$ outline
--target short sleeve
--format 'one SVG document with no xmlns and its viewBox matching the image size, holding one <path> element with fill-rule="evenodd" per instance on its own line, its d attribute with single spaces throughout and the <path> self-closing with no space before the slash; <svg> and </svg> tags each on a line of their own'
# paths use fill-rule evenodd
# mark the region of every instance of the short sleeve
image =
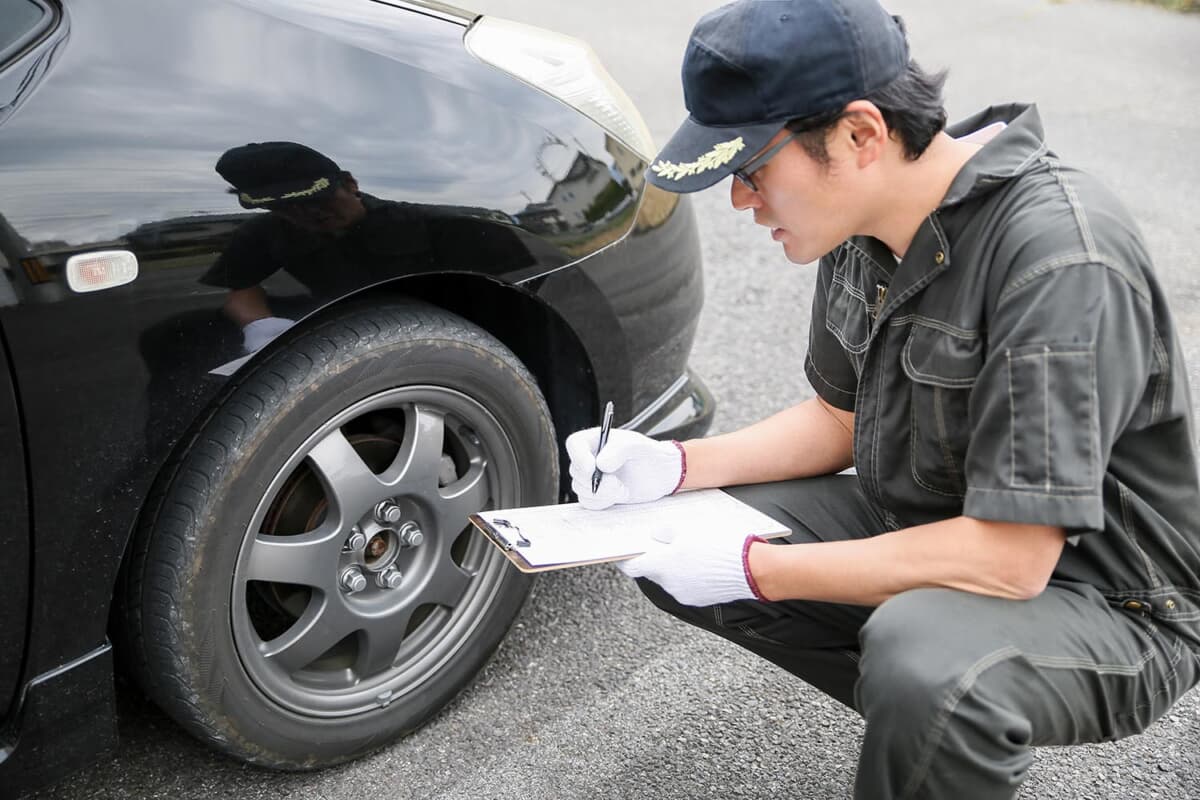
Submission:
<svg viewBox="0 0 1200 800">
<path fill-rule="evenodd" d="M 971 434 L 966 456 L 965 514 L 976 518 L 1059 526 L 1076 531 L 1103 529 L 1102 485 L 1112 448 L 1146 391 L 1153 360 L 1154 322 L 1149 297 L 1116 272 L 1094 262 L 1061 266 L 1017 281 L 1004 289 L 989 322 L 987 355 L 971 394 L 969 410 Z"/>
<path fill-rule="evenodd" d="M 812 308 L 809 341 L 805 362 L 805 373 L 813 388 L 820 397 L 833 406 L 846 411 L 855 411 L 858 375 L 848 355 L 837 338 L 829 329 L 827 322 L 829 315 L 830 289 L 833 282 L 835 259 L 830 255 L 821 259 L 819 267 Z M 864 304 L 863 315 L 867 311 Z"/>
</svg>

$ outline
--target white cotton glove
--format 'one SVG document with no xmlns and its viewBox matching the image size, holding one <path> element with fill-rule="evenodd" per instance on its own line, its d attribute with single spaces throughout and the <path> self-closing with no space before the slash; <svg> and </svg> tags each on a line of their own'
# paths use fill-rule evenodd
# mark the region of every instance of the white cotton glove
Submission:
<svg viewBox="0 0 1200 800">
<path fill-rule="evenodd" d="M 649 502 L 673 493 L 682 483 L 686 468 L 684 452 L 679 443 L 658 441 L 636 432 L 613 428 L 602 452 L 596 454 L 600 436 L 600 427 L 576 431 L 567 438 L 566 447 L 570 460 L 569 472 L 572 478 L 572 488 L 585 508 L 597 510 L 616 504 Z M 592 474 L 597 465 L 604 475 L 596 494 L 592 493 Z"/>
<path fill-rule="evenodd" d="M 275 317 L 267 317 L 250 322 L 242 328 L 244 352 L 249 353 L 256 352 L 296 323 L 292 320 Z"/>
<path fill-rule="evenodd" d="M 657 584 L 682 604 L 692 606 L 706 606 L 748 599 L 766 600 L 758 591 L 749 572 L 747 560 L 750 545 L 762 538 L 733 534 L 727 531 L 711 531 L 695 530 L 662 537 L 670 541 L 657 543 L 652 549 L 637 557 L 615 564 L 626 575 L 633 578 L 645 578 Z"/>
</svg>

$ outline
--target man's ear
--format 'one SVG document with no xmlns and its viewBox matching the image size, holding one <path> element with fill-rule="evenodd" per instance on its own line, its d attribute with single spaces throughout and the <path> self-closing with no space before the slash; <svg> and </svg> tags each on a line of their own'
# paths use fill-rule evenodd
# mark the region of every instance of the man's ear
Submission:
<svg viewBox="0 0 1200 800">
<path fill-rule="evenodd" d="M 866 167 L 882 157 L 888 140 L 888 128 L 878 107 L 866 100 L 858 100 L 847 105 L 841 122 L 851 154 L 859 168 Z"/>
</svg>

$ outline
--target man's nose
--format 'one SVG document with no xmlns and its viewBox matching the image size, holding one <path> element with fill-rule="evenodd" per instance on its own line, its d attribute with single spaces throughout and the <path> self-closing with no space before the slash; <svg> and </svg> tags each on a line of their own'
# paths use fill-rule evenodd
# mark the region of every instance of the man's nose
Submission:
<svg viewBox="0 0 1200 800">
<path fill-rule="evenodd" d="M 732 206 L 737 210 L 745 210 L 754 208 L 761 205 L 761 199 L 758 194 L 747 187 L 737 177 L 731 180 L 730 198 Z"/>
</svg>

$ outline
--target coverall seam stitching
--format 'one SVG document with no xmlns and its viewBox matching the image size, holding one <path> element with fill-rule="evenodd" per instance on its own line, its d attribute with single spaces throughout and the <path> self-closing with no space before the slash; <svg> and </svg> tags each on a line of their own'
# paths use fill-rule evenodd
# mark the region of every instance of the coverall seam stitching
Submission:
<svg viewBox="0 0 1200 800">
<path fill-rule="evenodd" d="M 845 334 L 842 329 L 838 327 L 836 323 L 827 317 L 826 320 L 826 328 L 835 338 L 845 350 L 856 355 L 863 354 L 869 345 L 869 341 L 861 344 L 855 345 L 850 344 Z"/>
<path fill-rule="evenodd" d="M 935 329 L 960 338 L 971 340 L 979 339 L 979 331 L 961 328 L 941 320 L 914 313 L 891 317 L 888 323 L 889 327 L 900 327 L 909 324 Z"/>
<path fill-rule="evenodd" d="M 1162 587 L 1162 582 L 1155 569 L 1152 561 L 1141 545 L 1134 526 L 1132 511 L 1129 504 L 1129 491 L 1122 485 L 1118 485 L 1118 495 L 1121 508 L 1122 526 L 1126 536 L 1141 560 L 1146 573 L 1146 577 L 1151 581 L 1152 587 L 1157 588 Z"/>
<path fill-rule="evenodd" d="M 1131 676 L 1141 673 L 1154 658 L 1155 652 L 1153 648 L 1148 648 L 1142 652 L 1135 663 L 1126 665 L 1114 664 L 1103 664 L 1086 659 L 1026 654 L 1011 644 L 984 656 L 973 664 L 962 676 L 939 711 L 934 727 L 935 734 L 925 746 L 925 751 L 918 763 L 920 767 L 910 778 L 900 796 L 900 800 L 911 798 L 924 782 L 935 752 L 944 737 L 946 727 L 953 711 L 974 686 L 980 675 L 999 664 L 1022 656 L 1032 664 L 1049 669 L 1077 669 L 1090 670 L 1098 674 L 1113 674 Z M 1181 643 L 1178 637 L 1174 637 L 1176 657 L 1170 662 L 1173 667 L 1177 665 L 1182 655 Z"/>
<path fill-rule="evenodd" d="M 1048 345 L 1042 345 L 1039 351 L 1014 355 L 1012 348 L 1005 350 L 1008 369 L 1008 385 L 1010 416 L 1010 477 L 1009 486 L 1014 489 L 1044 489 L 1045 496 L 1060 496 L 1064 492 L 1093 490 L 1094 481 L 1094 461 L 1090 439 L 1088 445 L 1087 470 L 1086 483 L 1073 485 L 1053 481 L 1049 393 L 1049 363 L 1051 359 L 1089 357 L 1089 392 L 1088 401 L 1089 419 L 1094 416 L 1092 412 L 1096 381 L 1094 348 L 1053 349 Z M 1036 483 L 1016 479 L 1015 465 L 1017 448 L 1015 438 L 1018 430 L 1015 417 L 1015 395 L 1013 383 L 1013 362 L 1037 359 L 1042 361 L 1043 428 L 1045 476 L 1043 481 Z"/>
<path fill-rule="evenodd" d="M 881 485 L 878 474 L 879 464 L 878 454 L 880 437 L 879 432 L 880 426 L 876 418 L 872 427 L 872 458 L 870 467 L 871 473 L 871 480 L 875 487 L 875 493 L 877 497 L 882 497 Z M 876 393 L 873 402 L 878 406 L 879 399 L 882 395 L 883 378 L 885 370 L 877 369 Z M 885 336 L 880 345 L 879 359 L 883 359 L 887 344 Z"/>
<path fill-rule="evenodd" d="M 852 296 L 865 304 L 870 305 L 865 294 L 860 291 L 847 280 L 843 274 L 835 272 L 832 276 L 831 283 L 841 286 Z"/>
<path fill-rule="evenodd" d="M 919 430 L 917 423 L 917 410 L 915 404 L 910 404 L 910 472 L 915 483 L 923 489 L 943 496 L 961 498 L 966 495 L 954 493 L 932 486 L 920 477 L 917 467 L 916 443 Z M 938 441 L 945 452 L 945 445 Z"/>
<path fill-rule="evenodd" d="M 1157 596 L 1164 596 L 1172 594 L 1190 595 L 1200 599 L 1200 590 L 1191 589 L 1163 584 L 1158 587 L 1147 589 L 1109 590 L 1100 592 L 1107 597 L 1118 598 L 1130 595 L 1148 596 L 1152 597 Z"/>
<path fill-rule="evenodd" d="M 850 240 L 844 243 L 847 249 L 852 250 L 868 262 L 871 267 L 880 275 L 890 279 L 892 277 L 890 273 L 866 251 Z M 836 276 L 836 268 L 834 273 Z"/>
<path fill-rule="evenodd" d="M 1100 497 L 1098 493 L 1092 492 L 1093 486 L 1079 486 L 1057 485 L 1053 488 L 1059 491 L 1047 492 L 1029 490 L 1043 488 L 1038 484 L 1013 484 L 1011 488 L 1005 489 L 997 489 L 982 487 L 969 487 L 974 492 L 984 492 L 1002 494 L 1018 494 L 1059 499 L 1065 499 L 1069 498 L 1078 499 Z"/>
<path fill-rule="evenodd" d="M 949 442 L 949 435 L 946 428 L 943 397 L 944 387 L 935 387 L 934 392 L 935 404 L 935 414 L 939 443 L 944 461 L 951 473 L 952 479 L 963 485 L 965 491 L 965 480 L 960 469 L 957 464 Z M 966 496 L 964 491 L 960 496 Z"/>
<path fill-rule="evenodd" d="M 1050 412 L 1049 371 L 1049 354 L 1050 350 L 1048 346 L 1044 346 L 1043 350 L 1042 367 L 1043 430 L 1045 475 L 1045 489 L 1048 493 L 1053 489 L 1052 478 L 1053 470 L 1051 446 Z"/>
<path fill-rule="evenodd" d="M 949 389 L 970 389 L 977 381 L 977 375 L 969 378 L 949 378 L 920 371 L 913 365 L 911 353 L 913 342 L 911 331 L 901 352 L 901 366 L 904 371 L 914 382 L 942 387 Z"/>
<path fill-rule="evenodd" d="M 1052 271 L 1069 267 L 1098 266 L 1116 275 L 1147 304 L 1153 302 L 1146 289 L 1124 272 L 1122 265 L 1103 255 L 1098 254 L 1091 256 L 1085 253 L 1070 253 L 1049 258 L 1025 270 L 1010 283 L 1003 287 L 997 300 L 998 304 L 1008 300 L 1010 296 L 1025 288 L 1044 275 Z"/>
<path fill-rule="evenodd" d="M 826 386 L 854 398 L 857 394 L 856 390 L 848 390 L 841 387 L 834 383 L 824 375 L 816 365 L 815 360 L 810 355 L 808 362 L 812 370 Z"/>
<path fill-rule="evenodd" d="M 869 329 L 867 337 L 861 344 L 851 344 L 843 329 L 826 312 L 825 319 L 825 325 L 827 330 L 832 333 L 844 349 L 855 354 L 859 354 L 865 351 L 870 341 Z M 868 317 L 870 313 L 869 305 L 865 295 L 859 292 L 842 276 L 835 272 L 832 277 L 831 284 L 842 287 L 845 292 L 858 301 L 867 309 Z"/>
<path fill-rule="evenodd" d="M 1005 350 L 1008 378 L 1008 386 L 1010 421 L 1009 433 L 1010 457 L 1010 475 L 1009 486 L 1016 486 L 1016 450 L 1015 433 L 1017 429 L 1016 425 L 1015 404 L 1015 396 L 1013 382 L 1012 353 L 1010 348 Z"/>
<path fill-rule="evenodd" d="M 1153 335 L 1153 353 L 1160 371 L 1155 381 L 1155 388 L 1150 420 L 1152 424 L 1158 422 L 1166 402 L 1166 392 L 1169 375 L 1169 360 L 1164 343 L 1156 328 Z"/>
<path fill-rule="evenodd" d="M 1097 256 L 1096 244 L 1084 211 L 1078 201 L 1078 197 L 1072 185 L 1062 173 L 1059 165 L 1056 160 L 1046 157 L 1041 160 L 1047 167 L 1062 191 L 1078 227 L 1077 231 L 1088 254 L 1092 259 Z"/>
<path fill-rule="evenodd" d="M 921 756 L 914 771 L 899 796 L 899 800 L 913 797 L 924 781 L 928 773 L 935 752 L 943 737 L 952 712 L 981 674 L 994 665 L 1021 656 L 1020 650 L 1010 644 L 980 658 L 966 670 L 940 708 Z"/>
<path fill-rule="evenodd" d="M 1012 360 L 1023 360 L 1049 358 L 1086 356 L 1090 355 L 1095 351 L 1091 348 L 1077 349 L 1056 349 L 1044 344 L 1043 349 L 1037 352 L 1016 355 L 1012 356 Z"/>
</svg>

